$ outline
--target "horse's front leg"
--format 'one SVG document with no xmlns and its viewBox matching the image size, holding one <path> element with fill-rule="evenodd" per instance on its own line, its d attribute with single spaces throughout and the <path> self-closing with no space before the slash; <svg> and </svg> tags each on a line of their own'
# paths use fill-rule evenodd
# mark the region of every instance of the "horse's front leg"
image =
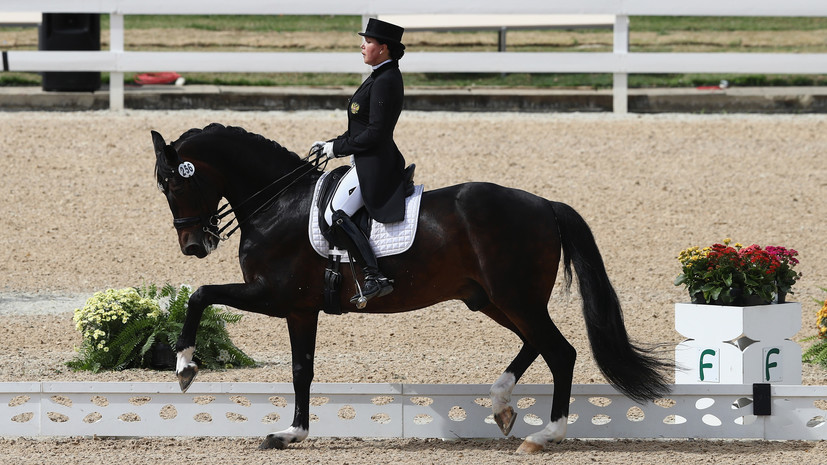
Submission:
<svg viewBox="0 0 827 465">
<path fill-rule="evenodd" d="M 248 311 L 272 314 L 268 307 L 272 301 L 268 288 L 259 282 L 249 284 L 208 285 L 198 288 L 190 297 L 185 321 L 180 335 L 175 347 L 177 354 L 176 373 L 182 393 L 186 391 L 193 381 L 198 371 L 198 367 L 193 361 L 195 349 L 196 333 L 204 310 L 208 305 L 221 304 Z"/>
<path fill-rule="evenodd" d="M 268 434 L 259 449 L 283 449 L 289 444 L 302 441 L 309 435 L 310 405 L 310 389 L 314 373 L 314 358 L 318 316 L 318 311 L 309 311 L 305 313 L 291 315 L 287 318 L 292 354 L 293 380 L 295 399 L 294 419 L 291 427 L 285 430 Z"/>
</svg>

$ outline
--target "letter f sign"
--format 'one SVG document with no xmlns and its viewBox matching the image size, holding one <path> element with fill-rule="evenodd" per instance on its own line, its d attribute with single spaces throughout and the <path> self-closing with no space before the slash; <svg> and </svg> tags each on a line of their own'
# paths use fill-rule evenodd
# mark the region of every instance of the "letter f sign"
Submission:
<svg viewBox="0 0 827 465">
<path fill-rule="evenodd" d="M 714 368 L 716 364 L 713 363 L 718 353 L 713 349 L 706 349 L 701 352 L 699 359 L 699 371 L 700 381 L 705 381 L 705 370 Z M 713 362 L 705 362 L 705 356 L 710 356 Z M 717 379 L 710 379 L 710 381 L 717 381 Z"/>
<path fill-rule="evenodd" d="M 776 376 L 776 377 L 771 377 L 771 368 L 778 368 L 778 362 L 770 362 L 770 357 L 773 355 L 780 355 L 780 349 L 776 348 L 771 348 L 765 351 L 765 374 L 764 381 L 768 382 L 773 381 L 778 381 L 781 379 Z M 777 378 L 779 379 L 773 379 Z"/>
</svg>

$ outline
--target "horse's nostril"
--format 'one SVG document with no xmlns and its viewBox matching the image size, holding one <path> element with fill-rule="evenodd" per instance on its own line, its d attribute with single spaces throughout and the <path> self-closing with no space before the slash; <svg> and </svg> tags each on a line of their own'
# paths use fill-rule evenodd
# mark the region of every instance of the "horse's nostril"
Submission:
<svg viewBox="0 0 827 465">
<path fill-rule="evenodd" d="M 194 255 L 198 257 L 206 256 L 206 252 L 203 247 L 197 244 L 192 244 L 187 246 L 184 250 L 184 255 Z"/>
</svg>

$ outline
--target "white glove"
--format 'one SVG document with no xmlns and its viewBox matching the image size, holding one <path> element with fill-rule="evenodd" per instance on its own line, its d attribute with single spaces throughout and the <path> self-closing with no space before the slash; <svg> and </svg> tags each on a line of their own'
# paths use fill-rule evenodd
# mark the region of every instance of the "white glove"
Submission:
<svg viewBox="0 0 827 465">
<path fill-rule="evenodd" d="M 333 152 L 333 142 L 325 142 L 322 149 L 322 154 L 325 156 L 329 159 L 337 158 Z"/>
<path fill-rule="evenodd" d="M 309 153 L 313 154 L 319 152 L 320 154 L 326 141 L 317 141 L 312 144 L 312 145 L 309 151 Z"/>
</svg>

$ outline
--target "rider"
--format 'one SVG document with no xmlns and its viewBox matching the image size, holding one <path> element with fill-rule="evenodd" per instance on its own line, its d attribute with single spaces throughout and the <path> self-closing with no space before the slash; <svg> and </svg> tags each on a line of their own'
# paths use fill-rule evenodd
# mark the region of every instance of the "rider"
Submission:
<svg viewBox="0 0 827 465">
<path fill-rule="evenodd" d="M 365 234 L 350 219 L 363 205 L 374 220 L 384 223 L 403 221 L 405 212 L 404 159 L 393 139 L 393 132 L 402 109 L 404 93 L 402 76 L 397 61 L 403 56 L 405 47 L 401 42 L 404 28 L 371 17 L 364 32 L 358 33 L 365 38 L 361 46 L 364 63 L 372 66 L 373 72 L 360 86 L 348 103 L 348 129 L 344 134 L 327 142 L 319 141 L 314 143 L 311 151 L 321 151 L 328 159 L 351 155 L 351 167 L 340 181 L 324 215 L 327 224 L 344 233 L 347 251 L 363 269 L 365 282 L 361 292 L 365 299 L 386 295 L 393 290 L 392 282 L 380 272 L 375 254 Z M 355 304 L 361 297 L 358 293 L 350 301 Z"/>
</svg>

